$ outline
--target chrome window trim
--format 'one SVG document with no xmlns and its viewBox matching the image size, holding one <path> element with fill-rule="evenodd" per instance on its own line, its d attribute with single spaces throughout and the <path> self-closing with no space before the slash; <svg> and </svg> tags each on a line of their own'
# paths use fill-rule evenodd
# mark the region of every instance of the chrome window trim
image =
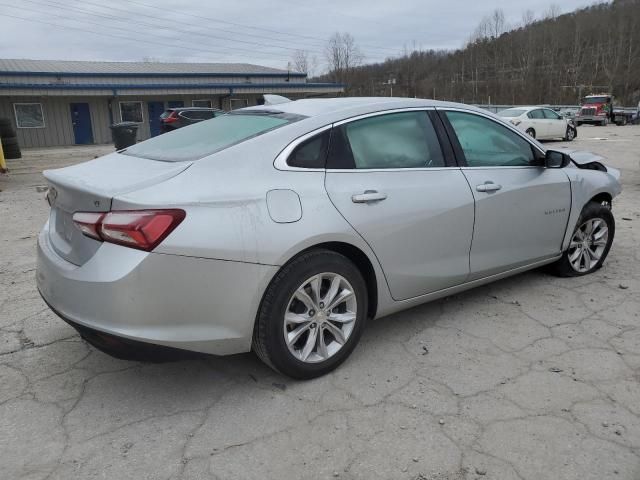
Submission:
<svg viewBox="0 0 640 480">
<path fill-rule="evenodd" d="M 289 156 L 296 147 L 303 142 L 314 136 L 334 127 L 367 118 L 389 114 L 419 111 L 434 111 L 436 107 L 430 106 L 421 106 L 419 107 L 408 107 L 377 111 L 359 115 L 340 120 L 328 125 L 321 127 L 299 137 L 291 142 L 279 153 L 274 161 L 274 167 L 279 170 L 284 171 L 299 171 L 310 172 L 314 171 L 339 172 L 379 172 L 400 171 L 439 170 L 455 168 L 458 167 L 434 167 L 379 169 L 339 169 L 309 168 L 295 167 L 288 165 L 287 161 Z"/>
<path fill-rule="evenodd" d="M 339 126 L 356 121 L 367 118 L 389 114 L 398 113 L 412 112 L 419 111 L 432 111 L 436 108 L 432 106 L 423 106 L 421 107 L 409 107 L 392 109 L 386 110 L 367 113 L 344 119 L 333 123 L 333 126 Z"/>
<path fill-rule="evenodd" d="M 318 172 L 323 171 L 334 173 L 363 172 L 395 172 L 418 171 L 429 171 L 459 169 L 463 170 L 468 169 L 528 169 L 541 168 L 541 166 L 494 166 L 472 167 L 467 166 L 461 167 L 456 166 L 434 167 L 375 169 L 341 169 L 307 168 L 289 166 L 287 162 L 289 156 L 298 145 L 312 137 L 334 127 L 362 119 L 388 114 L 418 111 L 458 111 L 464 113 L 474 114 L 485 118 L 507 128 L 522 138 L 544 156 L 546 152 L 542 147 L 532 142 L 530 137 L 509 123 L 497 120 L 491 113 L 457 107 L 446 107 L 422 106 L 420 107 L 409 107 L 378 111 L 347 118 L 313 130 L 297 138 L 291 142 L 279 153 L 274 161 L 274 166 L 277 170 L 286 171 Z"/>
<path fill-rule="evenodd" d="M 362 169 L 326 169 L 326 173 L 363 173 L 390 172 L 405 172 L 428 171 L 451 170 L 455 169 L 460 170 L 460 167 L 456 166 L 452 166 L 448 167 L 421 167 L 413 168 L 409 167 L 403 168 L 384 168 Z"/>
<path fill-rule="evenodd" d="M 459 167 L 463 170 L 480 170 L 500 168 L 503 169 L 531 169 L 546 168 L 541 165 L 528 165 L 526 166 L 488 166 L 478 167 L 480 166 L 472 167 L 467 166 Z"/>
</svg>

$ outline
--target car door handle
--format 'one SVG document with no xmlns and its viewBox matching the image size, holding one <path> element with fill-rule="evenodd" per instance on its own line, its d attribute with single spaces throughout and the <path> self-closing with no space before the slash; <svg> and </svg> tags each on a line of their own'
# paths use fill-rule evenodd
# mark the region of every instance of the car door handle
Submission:
<svg viewBox="0 0 640 480">
<path fill-rule="evenodd" d="M 500 190 L 502 186 L 489 181 L 482 184 L 476 186 L 476 190 L 479 192 L 492 192 Z"/>
<path fill-rule="evenodd" d="M 354 195 L 351 198 L 353 203 L 368 203 L 382 201 L 386 199 L 387 195 L 384 193 L 379 192 L 375 190 L 367 190 L 363 193 Z"/>
</svg>

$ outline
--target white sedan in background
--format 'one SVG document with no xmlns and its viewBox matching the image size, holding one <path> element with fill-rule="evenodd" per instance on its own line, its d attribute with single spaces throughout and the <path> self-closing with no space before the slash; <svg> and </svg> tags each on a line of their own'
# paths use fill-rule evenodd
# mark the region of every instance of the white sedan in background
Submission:
<svg viewBox="0 0 640 480">
<path fill-rule="evenodd" d="M 539 140 L 546 139 L 563 139 L 567 141 L 572 141 L 577 135 L 577 128 L 571 119 L 564 118 L 550 108 L 540 107 L 515 107 L 498 112 L 499 116 L 504 118 L 521 130 L 525 132 L 532 137 Z"/>
</svg>

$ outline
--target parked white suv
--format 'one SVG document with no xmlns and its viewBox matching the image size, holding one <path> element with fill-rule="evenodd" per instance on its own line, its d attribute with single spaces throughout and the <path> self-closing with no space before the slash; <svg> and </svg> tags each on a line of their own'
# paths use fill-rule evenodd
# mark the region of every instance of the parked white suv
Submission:
<svg viewBox="0 0 640 480">
<path fill-rule="evenodd" d="M 506 119 L 518 128 L 534 138 L 539 139 L 563 139 L 567 141 L 572 141 L 577 135 L 577 128 L 571 119 L 564 118 L 550 108 L 530 106 L 531 107 L 515 107 L 500 111 L 498 115 Z"/>
</svg>

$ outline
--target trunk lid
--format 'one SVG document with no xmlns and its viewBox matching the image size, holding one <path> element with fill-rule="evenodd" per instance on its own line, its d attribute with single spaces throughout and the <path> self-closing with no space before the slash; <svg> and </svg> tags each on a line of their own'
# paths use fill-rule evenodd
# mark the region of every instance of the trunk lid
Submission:
<svg viewBox="0 0 640 480">
<path fill-rule="evenodd" d="M 175 176 L 187 169 L 193 162 L 161 162 L 113 153 L 106 156 L 87 162 L 60 169 L 43 171 L 49 185 L 48 199 L 51 206 L 49 222 L 49 235 L 52 247 L 64 259 L 76 265 L 81 265 L 91 258 L 101 243 L 84 236 L 71 220 L 76 211 L 105 212 L 110 210 L 113 197 L 147 187 L 159 183 Z"/>
</svg>

